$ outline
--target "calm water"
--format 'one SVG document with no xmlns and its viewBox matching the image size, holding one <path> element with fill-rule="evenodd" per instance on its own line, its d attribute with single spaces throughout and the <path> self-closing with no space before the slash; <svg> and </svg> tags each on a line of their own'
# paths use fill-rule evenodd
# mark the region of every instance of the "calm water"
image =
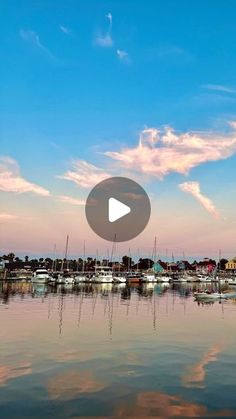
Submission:
<svg viewBox="0 0 236 419">
<path fill-rule="evenodd" d="M 161 285 L 136 287 L 102 285 L 69 287 L 32 286 L 28 283 L 0 284 L 0 418 L 73 418 L 89 416 L 118 417 L 137 416 L 176 417 L 236 416 L 236 336 L 235 332 L 236 306 L 235 301 L 202 305 L 193 300 L 191 285 L 170 287 Z"/>
</svg>

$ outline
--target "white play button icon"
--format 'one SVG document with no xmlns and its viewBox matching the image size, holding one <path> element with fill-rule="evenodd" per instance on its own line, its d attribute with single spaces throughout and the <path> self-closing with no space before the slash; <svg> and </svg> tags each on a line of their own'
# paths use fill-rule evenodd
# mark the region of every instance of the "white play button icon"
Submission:
<svg viewBox="0 0 236 419">
<path fill-rule="evenodd" d="M 105 240 L 120 242 L 128 241 L 134 238 L 144 230 L 149 220 L 151 209 L 150 201 L 146 193 L 142 187 L 134 181 L 128 178 L 120 177 L 111 177 L 99 182 L 90 192 L 86 200 L 85 213 L 89 225 L 96 234 Z"/>
<path fill-rule="evenodd" d="M 131 208 L 120 201 L 114 198 L 109 198 L 108 205 L 108 218 L 110 223 L 114 222 L 123 217 L 131 212 Z"/>
</svg>

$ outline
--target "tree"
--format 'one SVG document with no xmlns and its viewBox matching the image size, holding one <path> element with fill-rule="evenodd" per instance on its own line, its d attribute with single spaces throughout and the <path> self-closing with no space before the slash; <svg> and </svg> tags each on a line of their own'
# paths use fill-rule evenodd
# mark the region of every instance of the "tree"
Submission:
<svg viewBox="0 0 236 419">
<path fill-rule="evenodd" d="M 148 258 L 143 258 L 145 259 L 140 258 L 138 263 L 139 269 L 144 270 L 146 270 L 152 268 L 154 263 L 153 260 L 152 260 Z"/>
<path fill-rule="evenodd" d="M 15 254 L 11 252 L 11 253 L 8 254 L 7 257 L 9 261 L 9 262 L 13 262 L 15 258 Z"/>
<path fill-rule="evenodd" d="M 226 265 L 228 261 L 227 259 L 223 258 L 222 258 L 219 263 L 219 269 L 221 270 L 225 270 Z"/>
<path fill-rule="evenodd" d="M 122 258 L 122 262 L 126 269 L 127 270 L 129 270 L 133 264 L 132 258 L 127 256 L 123 256 Z"/>
<path fill-rule="evenodd" d="M 25 258 L 25 262 L 28 263 L 29 261 L 29 256 L 26 255 Z"/>
</svg>

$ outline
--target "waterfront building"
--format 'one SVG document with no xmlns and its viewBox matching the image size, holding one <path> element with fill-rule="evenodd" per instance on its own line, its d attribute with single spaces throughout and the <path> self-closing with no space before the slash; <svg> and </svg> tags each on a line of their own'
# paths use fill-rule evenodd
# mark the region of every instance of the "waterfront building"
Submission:
<svg viewBox="0 0 236 419">
<path fill-rule="evenodd" d="M 236 257 L 226 263 L 225 269 L 233 272 L 236 272 Z"/>
</svg>

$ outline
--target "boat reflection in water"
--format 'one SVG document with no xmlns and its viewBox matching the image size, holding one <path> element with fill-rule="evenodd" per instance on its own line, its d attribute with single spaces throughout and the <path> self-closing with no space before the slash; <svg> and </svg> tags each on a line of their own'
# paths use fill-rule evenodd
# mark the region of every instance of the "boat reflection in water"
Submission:
<svg viewBox="0 0 236 419">
<path fill-rule="evenodd" d="M 31 417 L 57 418 L 94 416 L 133 417 L 146 416 L 165 417 L 207 417 L 236 416 L 235 388 L 236 384 L 236 348 L 235 325 L 236 307 L 235 300 L 208 301 L 195 301 L 194 292 L 208 289 L 215 292 L 219 291 L 217 284 L 166 283 L 102 284 L 35 284 L 24 282 L 0 282 L 0 339 L 1 351 L 0 374 L 0 402 L 1 416 L 8 419 Z"/>
</svg>

